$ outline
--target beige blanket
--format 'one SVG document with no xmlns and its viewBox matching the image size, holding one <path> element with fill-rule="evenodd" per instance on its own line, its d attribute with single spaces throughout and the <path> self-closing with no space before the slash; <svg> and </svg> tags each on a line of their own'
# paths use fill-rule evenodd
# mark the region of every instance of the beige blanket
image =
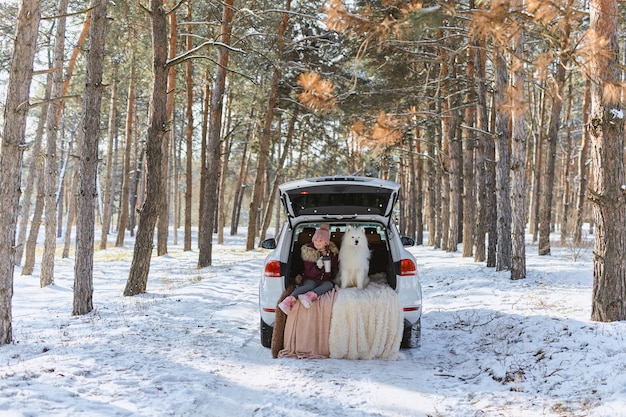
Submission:
<svg viewBox="0 0 626 417">
<path fill-rule="evenodd" d="M 340 290 L 334 305 L 330 328 L 329 345 L 331 358 L 360 359 L 375 359 L 396 360 L 405 358 L 399 351 L 403 332 L 404 322 L 402 307 L 398 295 L 386 284 L 372 282 L 364 289 L 348 288 Z"/>
<path fill-rule="evenodd" d="M 297 303 L 287 318 L 284 330 L 284 348 L 278 352 L 278 357 L 307 358 L 381 359 L 392 360 L 405 358 L 399 351 L 403 328 L 403 319 L 402 308 L 397 294 L 386 284 L 371 282 L 363 291 L 355 288 L 335 289 L 325 294 L 307 310 Z M 274 337 L 278 336 L 275 330 Z"/>
<path fill-rule="evenodd" d="M 329 339 L 331 316 L 334 302 L 338 291 L 334 289 L 323 295 L 307 309 L 297 302 L 287 318 L 284 331 L 284 348 L 278 352 L 278 357 L 313 358 L 329 358 Z"/>
</svg>

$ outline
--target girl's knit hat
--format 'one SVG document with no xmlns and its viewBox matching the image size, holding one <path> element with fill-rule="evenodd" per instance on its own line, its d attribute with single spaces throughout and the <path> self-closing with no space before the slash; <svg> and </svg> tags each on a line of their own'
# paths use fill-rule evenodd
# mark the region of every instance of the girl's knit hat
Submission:
<svg viewBox="0 0 626 417">
<path fill-rule="evenodd" d="M 330 238 L 329 225 L 327 224 L 322 224 L 319 229 L 317 229 L 312 238 L 314 240 L 322 240 L 326 242 L 326 244 L 330 243 Z"/>
</svg>

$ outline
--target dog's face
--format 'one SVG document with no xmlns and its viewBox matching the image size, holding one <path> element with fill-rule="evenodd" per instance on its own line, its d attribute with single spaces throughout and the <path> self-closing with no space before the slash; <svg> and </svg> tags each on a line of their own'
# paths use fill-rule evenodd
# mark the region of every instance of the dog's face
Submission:
<svg viewBox="0 0 626 417">
<path fill-rule="evenodd" d="M 366 237 L 364 231 L 361 227 L 353 228 L 350 225 L 346 230 L 341 244 L 346 244 L 357 246 L 360 244 L 363 245 L 366 241 Z"/>
</svg>

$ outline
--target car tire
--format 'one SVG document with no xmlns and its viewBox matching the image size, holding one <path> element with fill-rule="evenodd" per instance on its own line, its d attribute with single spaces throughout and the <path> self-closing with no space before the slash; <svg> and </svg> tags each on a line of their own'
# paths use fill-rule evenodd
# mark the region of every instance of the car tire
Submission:
<svg viewBox="0 0 626 417">
<path fill-rule="evenodd" d="M 271 326 L 266 323 L 261 318 L 260 323 L 260 337 L 262 346 L 266 348 L 271 348 L 272 339 L 273 331 L 273 326 Z"/>
<path fill-rule="evenodd" d="M 405 327 L 404 330 L 402 339 L 400 347 L 404 349 L 418 347 L 420 342 L 421 334 L 421 317 L 415 324 Z"/>
</svg>

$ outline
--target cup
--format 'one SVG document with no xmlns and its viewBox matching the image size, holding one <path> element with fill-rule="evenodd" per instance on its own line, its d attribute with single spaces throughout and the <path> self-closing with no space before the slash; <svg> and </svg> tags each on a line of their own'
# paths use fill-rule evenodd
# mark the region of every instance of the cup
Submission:
<svg viewBox="0 0 626 417">
<path fill-rule="evenodd" d="M 323 262 L 325 271 L 326 273 L 330 273 L 331 271 L 331 260 L 330 256 L 327 255 L 322 257 Z"/>
</svg>

